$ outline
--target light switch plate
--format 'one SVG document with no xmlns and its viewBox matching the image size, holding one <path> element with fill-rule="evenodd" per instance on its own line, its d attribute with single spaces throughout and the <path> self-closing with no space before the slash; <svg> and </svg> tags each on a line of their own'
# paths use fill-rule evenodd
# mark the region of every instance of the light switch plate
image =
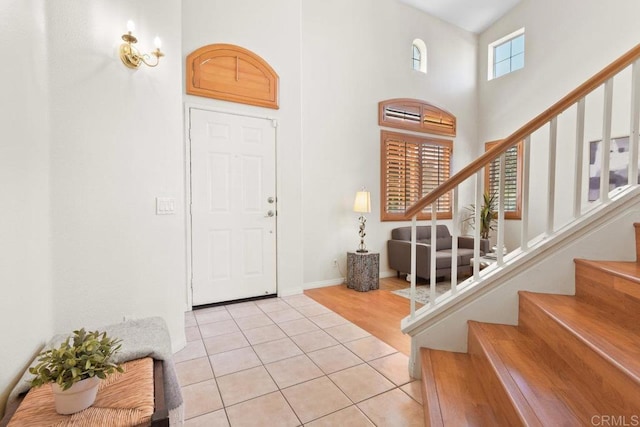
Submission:
<svg viewBox="0 0 640 427">
<path fill-rule="evenodd" d="M 176 210 L 175 202 L 175 198 L 163 197 L 156 197 L 156 215 L 171 215 L 175 214 L 175 208 Z"/>
</svg>

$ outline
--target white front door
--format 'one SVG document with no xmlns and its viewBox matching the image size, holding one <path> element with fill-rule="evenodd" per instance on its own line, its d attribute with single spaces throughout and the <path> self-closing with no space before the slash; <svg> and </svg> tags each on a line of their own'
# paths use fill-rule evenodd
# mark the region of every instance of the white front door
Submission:
<svg viewBox="0 0 640 427">
<path fill-rule="evenodd" d="M 271 120 L 262 119 L 195 109 L 190 109 L 191 167 L 192 263 L 192 292 L 193 306 L 272 294 L 276 294 L 276 206 L 275 129 Z"/>
</svg>

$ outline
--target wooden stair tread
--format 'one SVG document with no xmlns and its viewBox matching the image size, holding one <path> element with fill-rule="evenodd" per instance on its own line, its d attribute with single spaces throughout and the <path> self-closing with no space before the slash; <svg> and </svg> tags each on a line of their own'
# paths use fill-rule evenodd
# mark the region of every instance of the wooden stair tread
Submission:
<svg viewBox="0 0 640 427">
<path fill-rule="evenodd" d="M 628 329 L 622 327 L 611 321 L 605 312 L 572 296 L 549 294 L 540 294 L 521 291 L 520 297 L 529 299 L 548 315 L 614 366 L 623 372 L 640 385 L 640 337 Z"/>
<path fill-rule="evenodd" d="M 525 335 L 515 326 L 469 322 L 469 333 L 474 333 L 483 346 L 485 357 L 489 358 L 502 385 L 506 390 L 516 411 L 520 414 L 523 425 L 581 425 L 589 422 L 585 414 L 597 413 L 587 397 L 581 394 L 581 388 L 571 383 L 568 378 L 547 364 L 537 353 L 538 349 L 532 340 Z"/>
<path fill-rule="evenodd" d="M 497 425 L 498 423 L 476 375 L 469 354 L 441 351 L 423 348 L 421 352 L 421 357 L 431 359 L 423 366 L 431 364 L 433 382 L 427 386 L 423 381 L 424 393 L 430 395 L 423 400 L 430 402 L 429 413 L 433 418 L 428 421 L 430 426 L 480 426 Z M 438 406 L 437 410 L 432 410 L 432 406 L 436 401 Z"/>
</svg>

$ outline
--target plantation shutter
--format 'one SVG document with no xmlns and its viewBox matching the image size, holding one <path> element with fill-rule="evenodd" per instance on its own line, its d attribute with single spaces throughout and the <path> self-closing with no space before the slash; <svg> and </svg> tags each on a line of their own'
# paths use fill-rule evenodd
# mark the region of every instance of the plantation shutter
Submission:
<svg viewBox="0 0 640 427">
<path fill-rule="evenodd" d="M 403 109 L 391 107 L 388 107 L 384 109 L 385 117 L 401 122 L 406 122 L 412 125 L 419 125 L 421 119 L 420 112 L 419 108 L 405 108 Z"/>
<path fill-rule="evenodd" d="M 432 139 L 428 139 L 397 133 L 382 131 L 382 148 L 381 152 L 382 180 L 382 220 L 402 220 L 403 212 L 447 179 L 450 175 L 451 153 L 451 142 Z M 450 217 L 451 209 L 451 202 L 450 195 L 448 194 L 438 201 L 438 212 L 446 214 L 439 217 L 445 218 Z M 422 212 L 430 213 L 431 205 Z M 423 214 L 420 219 L 430 216 Z"/>
<path fill-rule="evenodd" d="M 451 151 L 450 147 L 425 143 L 421 145 L 422 179 L 421 197 L 427 195 L 446 180 L 450 177 Z M 447 193 L 437 200 L 437 212 L 449 212 L 451 209 L 451 202 L 450 193 Z M 431 212 L 431 206 L 426 206 L 424 212 Z"/>
<path fill-rule="evenodd" d="M 515 219 L 520 217 L 519 173 L 520 169 L 520 144 L 519 144 L 508 149 L 505 153 L 505 192 L 503 197 L 504 201 L 505 217 L 511 219 Z M 485 182 L 485 189 L 491 194 L 496 194 L 499 199 L 499 177 L 500 159 L 498 158 L 489 164 L 488 176 Z M 486 143 L 486 150 L 490 149 L 495 143 Z"/>
<path fill-rule="evenodd" d="M 389 139 L 384 142 L 383 152 L 386 163 L 384 179 L 387 183 L 386 188 L 384 212 L 395 213 L 402 213 L 406 210 L 405 195 L 405 182 L 407 174 L 405 164 L 406 155 L 404 142 L 396 139 Z"/>
<path fill-rule="evenodd" d="M 392 99 L 379 102 L 379 117 L 378 122 L 380 126 L 391 127 L 437 135 L 456 136 L 456 117 L 450 113 L 436 106 L 420 100 L 404 98 Z"/>
</svg>

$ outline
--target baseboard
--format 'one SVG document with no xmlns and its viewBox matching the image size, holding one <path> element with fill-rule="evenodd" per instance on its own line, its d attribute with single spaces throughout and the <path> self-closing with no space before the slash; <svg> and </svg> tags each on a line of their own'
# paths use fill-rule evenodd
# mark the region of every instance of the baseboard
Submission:
<svg viewBox="0 0 640 427">
<path fill-rule="evenodd" d="M 288 289 L 284 291 L 278 291 L 278 297 L 284 297 L 302 294 L 304 290 L 302 287 L 296 287 L 298 288 Z"/>
<path fill-rule="evenodd" d="M 312 289 L 333 286 L 346 283 L 346 278 L 335 278 L 333 279 L 319 281 L 309 282 L 304 284 L 303 287 L 304 290 L 308 289 Z M 380 272 L 379 277 L 382 278 L 395 277 L 397 273 L 395 270 L 390 270 L 388 271 Z"/>
<path fill-rule="evenodd" d="M 303 287 L 299 287 L 287 290 L 282 292 L 278 292 L 278 296 L 279 298 L 303 294 L 304 290 L 325 287 L 334 286 L 342 283 L 342 279 L 335 279 L 331 280 L 317 282 L 312 282 L 304 284 Z"/>
<path fill-rule="evenodd" d="M 394 270 L 387 270 L 389 271 L 381 272 L 380 271 L 379 277 L 382 278 L 395 277 L 397 274 L 398 273 Z"/>
<path fill-rule="evenodd" d="M 322 281 L 318 281 L 306 283 L 303 286 L 304 289 L 312 289 L 326 287 L 339 285 L 345 283 L 345 278 L 333 278 L 335 279 L 331 279 Z"/>
</svg>

